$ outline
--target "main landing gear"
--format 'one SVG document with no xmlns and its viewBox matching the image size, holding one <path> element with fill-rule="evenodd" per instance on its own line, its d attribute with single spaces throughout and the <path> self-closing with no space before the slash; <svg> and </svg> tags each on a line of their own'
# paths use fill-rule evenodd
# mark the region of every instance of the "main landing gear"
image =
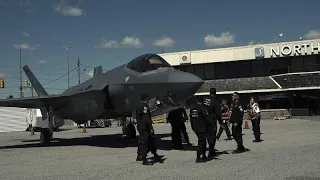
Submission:
<svg viewBox="0 0 320 180">
<path fill-rule="evenodd" d="M 47 109 L 48 113 L 48 128 L 41 128 L 40 141 L 41 146 L 48 146 L 50 145 L 50 141 L 53 140 L 53 125 L 52 127 L 53 121 L 53 111 L 52 107 L 48 107 Z"/>
<path fill-rule="evenodd" d="M 130 121 L 128 124 L 127 121 L 125 117 L 120 119 L 121 121 L 122 131 L 124 135 L 127 135 L 125 136 L 129 139 L 133 139 L 136 138 L 136 129 L 134 125 L 130 119 Z"/>
</svg>

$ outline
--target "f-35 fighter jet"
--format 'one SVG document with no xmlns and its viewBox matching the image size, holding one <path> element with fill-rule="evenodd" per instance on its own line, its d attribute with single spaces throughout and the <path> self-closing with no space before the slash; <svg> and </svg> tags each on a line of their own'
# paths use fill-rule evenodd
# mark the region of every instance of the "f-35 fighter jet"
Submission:
<svg viewBox="0 0 320 180">
<path fill-rule="evenodd" d="M 41 110 L 43 117 L 49 119 L 48 128 L 41 129 L 40 141 L 42 145 L 49 145 L 53 135 L 52 126 L 53 117 L 58 117 L 62 119 L 70 119 L 79 124 L 83 124 L 91 120 L 98 119 L 119 118 L 132 117 L 136 108 L 140 105 L 140 94 L 147 93 L 150 97 L 149 105 L 152 112 L 152 116 L 156 116 L 170 111 L 180 107 L 171 105 L 167 99 L 167 94 L 170 90 L 174 95 L 172 97 L 176 104 L 182 104 L 188 99 L 196 93 L 203 83 L 203 80 L 192 74 L 180 71 L 175 69 L 159 55 L 153 54 L 144 54 L 127 63 L 104 73 L 99 73 L 92 78 L 78 85 L 66 89 L 62 94 L 56 95 L 49 95 L 28 67 L 24 65 L 23 69 L 28 78 L 38 95 L 37 97 L 31 97 L 0 100 L 0 106 L 28 108 L 36 108 Z M 135 136 L 135 129 L 133 125 L 129 124 L 129 130 L 134 132 L 127 133 Z"/>
</svg>

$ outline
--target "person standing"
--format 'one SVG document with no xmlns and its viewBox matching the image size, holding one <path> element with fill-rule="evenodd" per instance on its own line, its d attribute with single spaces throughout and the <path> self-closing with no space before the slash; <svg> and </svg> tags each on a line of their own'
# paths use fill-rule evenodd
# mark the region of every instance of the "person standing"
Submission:
<svg viewBox="0 0 320 180">
<path fill-rule="evenodd" d="M 232 101 L 233 101 L 231 105 L 231 115 L 229 121 L 232 125 L 232 134 L 237 144 L 237 149 L 232 153 L 238 153 L 245 152 L 247 149 L 243 145 L 242 131 L 242 127 L 244 111 L 242 106 L 239 100 L 240 100 L 239 93 L 235 92 L 234 92 L 232 96 Z"/>
<path fill-rule="evenodd" d="M 186 128 L 185 123 L 188 118 L 188 116 L 184 107 L 183 107 L 179 110 L 181 110 L 181 115 L 180 119 L 181 118 L 179 122 L 181 123 L 179 127 L 180 129 L 181 134 L 183 138 L 182 137 L 182 142 L 187 144 L 189 146 L 193 145 L 190 142 L 188 134 Z"/>
<path fill-rule="evenodd" d="M 206 116 L 208 116 L 208 114 L 202 103 L 201 104 L 200 96 L 196 97 L 196 104 L 191 107 L 190 112 L 190 122 L 192 130 L 194 131 L 197 136 L 198 140 L 198 145 L 197 154 L 196 163 L 205 162 L 206 162 L 206 140 L 207 128 L 208 124 Z"/>
<path fill-rule="evenodd" d="M 137 154 L 137 161 L 143 161 L 142 165 L 153 165 L 153 163 L 149 162 L 146 157 L 147 157 L 148 152 L 151 151 L 154 156 L 154 159 L 158 160 L 162 158 L 157 154 L 157 151 L 155 141 L 155 135 L 152 123 L 151 115 L 148 104 L 147 104 L 149 100 L 149 96 L 146 94 L 142 94 L 141 97 L 141 104 L 137 109 L 136 111 L 137 129 L 139 133 L 139 141 Z"/>
<path fill-rule="evenodd" d="M 254 133 L 255 138 L 256 139 L 252 141 L 255 142 L 261 142 L 260 135 L 261 134 L 260 129 L 260 122 L 261 118 L 259 105 L 258 104 L 252 96 L 250 100 L 250 101 L 247 107 L 248 116 L 252 123 L 252 129 Z"/>
<path fill-rule="evenodd" d="M 208 158 L 213 158 L 215 155 L 216 157 L 215 146 L 216 142 L 217 126 L 217 121 L 219 121 L 219 123 L 222 127 L 223 126 L 221 118 L 220 110 L 220 106 L 217 100 L 216 93 L 216 89 L 214 88 L 210 88 L 210 97 L 205 98 L 203 102 L 204 106 L 206 109 L 208 113 L 208 116 L 206 116 L 208 123 L 209 121 L 208 125 L 207 138 L 209 146 L 209 153 Z"/>
<path fill-rule="evenodd" d="M 217 136 L 217 139 L 218 141 L 224 129 L 226 131 L 227 139 L 225 140 L 232 140 L 230 131 L 228 126 L 229 122 L 228 123 L 229 117 L 229 106 L 227 105 L 227 101 L 225 100 L 222 101 L 221 110 L 221 118 L 223 122 L 223 126 L 220 126 Z"/>
</svg>

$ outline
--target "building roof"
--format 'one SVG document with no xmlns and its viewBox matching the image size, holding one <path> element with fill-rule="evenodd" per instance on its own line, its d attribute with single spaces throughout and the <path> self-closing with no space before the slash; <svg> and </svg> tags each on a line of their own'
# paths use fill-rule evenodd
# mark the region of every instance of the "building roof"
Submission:
<svg viewBox="0 0 320 180">
<path fill-rule="evenodd" d="M 273 43 L 267 44 L 263 44 L 244 46 L 226 48 L 212 49 L 190 51 L 176 52 L 157 54 L 162 57 L 170 64 L 174 66 L 185 64 L 201 64 L 205 63 L 226 62 L 230 61 L 251 60 L 265 58 L 276 58 L 290 56 L 301 56 L 306 55 L 319 54 L 320 44 L 320 39 L 313 40 L 305 40 L 286 42 Z"/>
</svg>

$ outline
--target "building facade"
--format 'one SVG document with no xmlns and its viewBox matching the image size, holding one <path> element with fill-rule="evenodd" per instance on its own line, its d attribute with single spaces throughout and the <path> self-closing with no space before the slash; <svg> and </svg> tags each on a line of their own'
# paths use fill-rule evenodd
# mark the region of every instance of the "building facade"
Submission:
<svg viewBox="0 0 320 180">
<path fill-rule="evenodd" d="M 210 87 L 216 87 L 220 98 L 229 99 L 231 94 L 236 91 L 242 94 L 242 101 L 246 104 L 250 96 L 254 96 L 259 102 L 262 108 L 269 109 L 287 108 L 288 109 L 301 109 L 308 110 L 308 114 L 319 114 L 320 110 L 319 104 L 320 80 L 320 39 L 312 40 L 276 43 L 227 48 L 193 51 L 166 53 L 158 54 L 168 61 L 171 65 L 180 70 L 192 73 L 202 78 L 205 82 L 196 95 L 208 95 Z"/>
</svg>

